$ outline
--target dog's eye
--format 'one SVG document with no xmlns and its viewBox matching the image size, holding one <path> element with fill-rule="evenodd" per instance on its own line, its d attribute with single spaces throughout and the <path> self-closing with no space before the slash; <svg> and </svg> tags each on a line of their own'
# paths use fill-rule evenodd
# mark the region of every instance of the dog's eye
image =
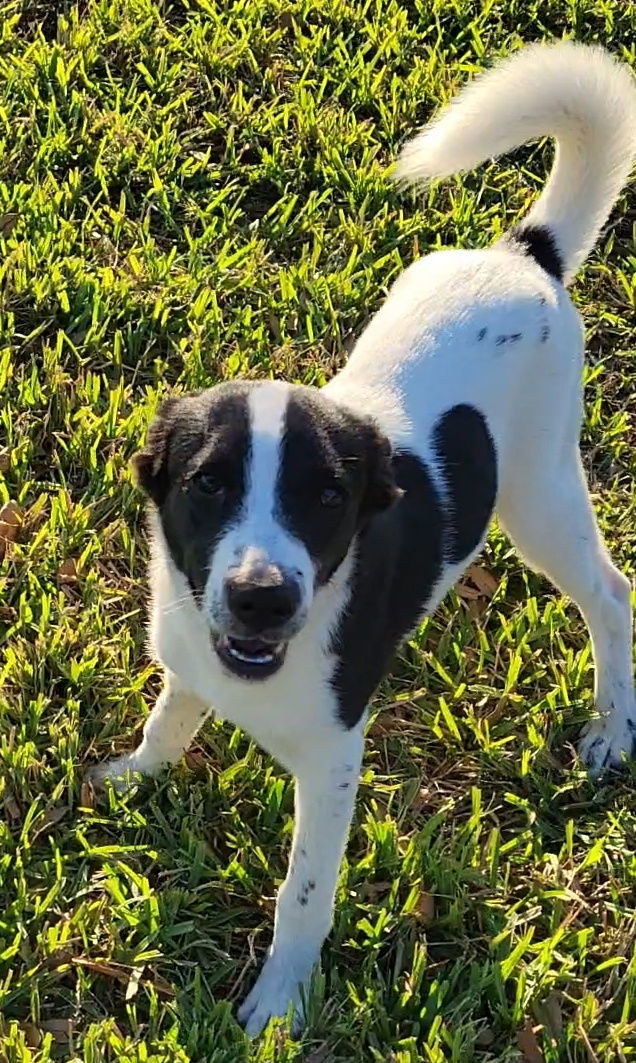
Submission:
<svg viewBox="0 0 636 1063">
<path fill-rule="evenodd" d="M 218 497 L 222 496 L 225 491 L 225 487 L 213 473 L 205 471 L 199 471 L 191 477 L 190 483 L 198 490 L 207 495 Z"/>
<path fill-rule="evenodd" d="M 335 508 L 343 504 L 345 500 L 345 494 L 343 490 L 336 486 L 330 486 L 323 489 L 320 496 L 321 505 L 328 508 Z"/>
</svg>

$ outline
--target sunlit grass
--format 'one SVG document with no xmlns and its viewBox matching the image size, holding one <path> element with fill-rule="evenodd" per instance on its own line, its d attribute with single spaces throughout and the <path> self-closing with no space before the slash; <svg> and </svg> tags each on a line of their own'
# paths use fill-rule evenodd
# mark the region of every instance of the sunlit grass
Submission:
<svg viewBox="0 0 636 1063">
<path fill-rule="evenodd" d="M 86 764 L 134 742 L 159 679 L 145 652 L 145 544 L 140 500 L 127 466 L 161 394 L 239 375 L 276 375 L 319 385 L 333 372 L 396 276 L 414 257 L 443 244 L 485 246 L 520 215 L 545 178 L 550 152 L 537 146 L 415 198 L 400 195 L 387 176 L 399 145 L 469 74 L 526 40 L 565 34 L 605 43 L 635 65 L 636 5 L 630 0 L 488 0 L 344 2 L 89 0 L 76 4 L 5 0 L 0 19 L 0 502 L 14 502 L 18 533 L 0 565 L 0 980 L 0 1057 L 13 1063 L 61 1058 L 280 1063 L 401 1063 L 517 1059 L 592 1063 L 636 1058 L 636 773 L 592 786 L 579 769 L 572 746 L 591 706 L 592 669 L 587 633 L 576 611 L 521 565 L 496 530 L 481 565 L 489 572 L 454 594 L 404 651 L 376 700 L 355 824 L 341 881 L 335 926 L 302 1043 L 275 1031 L 250 1047 L 234 1020 L 234 1005 L 249 986 L 271 931 L 274 892 L 284 873 L 292 822 L 292 783 L 247 737 L 211 722 L 185 761 L 159 782 L 93 809 L 81 780 Z M 633 575 L 636 521 L 633 394 L 636 381 L 634 191 L 625 195 L 575 290 L 589 336 L 585 458 L 602 526 L 618 563 Z"/>
</svg>

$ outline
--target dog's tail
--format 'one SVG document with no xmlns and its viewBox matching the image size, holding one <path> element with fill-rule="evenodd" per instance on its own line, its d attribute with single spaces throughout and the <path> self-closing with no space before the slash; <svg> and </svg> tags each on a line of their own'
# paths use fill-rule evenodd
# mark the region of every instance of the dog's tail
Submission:
<svg viewBox="0 0 636 1063">
<path fill-rule="evenodd" d="M 529 45 L 467 85 L 447 108 L 402 149 L 397 166 L 396 179 L 413 183 L 473 168 L 488 158 L 498 156 L 526 142 L 547 135 L 556 139 L 555 162 L 546 186 L 522 224 L 511 235 L 555 275 L 567 284 L 590 252 L 629 173 L 636 153 L 636 82 L 628 67 L 615 61 L 604 49 L 568 42 Z"/>
</svg>

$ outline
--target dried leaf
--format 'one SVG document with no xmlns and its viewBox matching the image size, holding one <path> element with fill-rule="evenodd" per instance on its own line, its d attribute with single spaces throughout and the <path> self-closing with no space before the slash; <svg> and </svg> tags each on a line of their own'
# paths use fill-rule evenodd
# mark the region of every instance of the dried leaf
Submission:
<svg viewBox="0 0 636 1063">
<path fill-rule="evenodd" d="M 44 815 L 39 821 L 34 836 L 36 838 L 47 832 L 65 817 L 69 810 L 68 806 L 53 806 L 45 811 Z"/>
<path fill-rule="evenodd" d="M 0 453 L 0 473 L 4 474 L 8 470 L 10 466 L 10 456 L 8 451 L 2 450 Z"/>
<path fill-rule="evenodd" d="M 4 806 L 6 818 L 10 825 L 16 824 L 21 818 L 20 808 L 14 794 L 9 790 L 4 799 Z"/>
<path fill-rule="evenodd" d="M 289 11 L 283 10 L 279 17 L 279 23 L 280 27 L 287 30 L 292 29 L 294 25 L 294 21 L 293 14 Z"/>
<path fill-rule="evenodd" d="M 363 886 L 362 893 L 365 900 L 370 900 L 374 901 L 391 890 L 392 882 L 388 881 L 380 881 L 382 882 L 367 883 Z"/>
<path fill-rule="evenodd" d="M 196 749 L 189 749 L 185 755 L 185 761 L 188 768 L 192 771 L 199 771 L 205 769 L 210 763 L 209 759 L 202 750 Z"/>
<path fill-rule="evenodd" d="M 43 962 L 45 967 L 52 970 L 69 965 L 73 959 L 73 954 L 67 949 L 58 949 L 45 958 Z"/>
<path fill-rule="evenodd" d="M 94 973 L 122 982 L 126 982 L 128 987 L 134 978 L 134 972 L 137 968 L 131 968 L 105 961 L 94 961 L 87 957 L 71 957 L 73 965 L 82 967 Z M 174 989 L 160 976 L 141 979 L 141 985 L 153 985 L 158 994 L 167 997 L 175 997 Z"/>
<path fill-rule="evenodd" d="M 0 216 L 0 235 L 7 236 L 11 233 L 16 226 L 19 219 L 19 214 L 12 212 L 8 212 Z"/>
<path fill-rule="evenodd" d="M 130 969 L 122 966 L 116 966 L 111 963 L 104 961 L 96 961 L 92 960 L 87 957 L 73 957 L 72 960 L 73 965 L 82 967 L 96 974 L 102 975 L 106 977 L 128 982 L 130 973 Z"/>
<path fill-rule="evenodd" d="M 20 1025 L 25 1037 L 26 1042 L 29 1047 L 37 1049 L 40 1045 L 42 1040 L 42 1033 L 40 1029 L 32 1023 L 24 1021 Z"/>
<path fill-rule="evenodd" d="M 155 976 L 151 979 L 146 980 L 154 986 L 155 991 L 161 996 L 167 997 L 171 998 L 175 996 L 175 991 L 171 984 L 159 976 Z"/>
<path fill-rule="evenodd" d="M 80 804 L 82 808 L 93 809 L 95 805 L 95 793 L 92 785 L 87 780 L 81 783 L 80 800 Z"/>
<path fill-rule="evenodd" d="M 551 991 L 540 1006 L 540 1010 L 544 1019 L 544 1024 L 552 1035 L 557 1039 L 561 1036 L 563 1029 L 563 1019 L 561 1003 L 561 995 L 555 991 Z"/>
<path fill-rule="evenodd" d="M 480 592 L 475 588 L 464 582 L 461 582 L 456 585 L 455 589 L 457 594 L 461 599 L 469 601 L 478 599 L 480 596 Z"/>
<path fill-rule="evenodd" d="M 270 329 L 274 338 L 276 343 L 281 343 L 281 333 L 280 324 L 278 320 L 273 313 L 269 313 L 269 321 Z"/>
<path fill-rule="evenodd" d="M 21 526 L 23 521 L 23 513 L 21 508 L 15 501 L 8 501 L 0 510 L 0 560 L 4 557 L 6 550 L 7 544 L 11 543 L 16 541 Z"/>
<path fill-rule="evenodd" d="M 66 1044 L 71 1040 L 73 1032 L 73 1021 L 69 1018 L 60 1018 L 41 1021 L 39 1025 L 42 1032 L 51 1034 L 54 1041 L 58 1044 Z"/>
<path fill-rule="evenodd" d="M 426 925 L 434 920 L 435 916 L 435 905 L 433 895 L 425 891 L 422 891 L 412 912 L 413 916 L 420 922 Z"/>
<path fill-rule="evenodd" d="M 57 574 L 57 578 L 60 583 L 71 583 L 76 581 L 78 577 L 78 569 L 76 560 L 72 558 L 68 558 L 63 561 L 58 570 Z"/>
<path fill-rule="evenodd" d="M 487 609 L 487 603 L 485 599 L 480 597 L 476 599 L 468 601 L 467 606 L 468 612 L 473 619 L 477 620 L 481 618 Z"/>
<path fill-rule="evenodd" d="M 486 569 L 481 566 L 475 565 L 471 565 L 467 571 L 466 576 L 478 589 L 482 595 L 487 598 L 492 598 L 498 589 L 498 582 L 494 576 Z"/>
<path fill-rule="evenodd" d="M 275 1048 L 274 1058 L 279 1058 L 284 1052 L 287 1042 L 287 1036 L 283 1028 L 279 1026 L 275 1027 L 273 1032 Z"/>
<path fill-rule="evenodd" d="M 518 1046 L 522 1053 L 525 1063 L 544 1063 L 544 1057 L 531 1022 L 527 1020 L 523 1028 L 517 1032 L 517 1040 Z"/>
<path fill-rule="evenodd" d="M 424 809 L 429 808 L 431 801 L 431 792 L 428 787 L 424 787 L 416 794 L 411 803 L 411 808 L 414 813 L 418 813 Z"/>
</svg>

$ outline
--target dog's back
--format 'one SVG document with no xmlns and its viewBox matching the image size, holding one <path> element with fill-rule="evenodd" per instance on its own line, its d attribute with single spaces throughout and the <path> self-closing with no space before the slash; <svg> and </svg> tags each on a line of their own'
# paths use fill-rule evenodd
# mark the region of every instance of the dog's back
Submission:
<svg viewBox="0 0 636 1063">
<path fill-rule="evenodd" d="M 486 419 L 497 448 L 500 493 L 537 467 L 546 466 L 568 441 L 578 435 L 581 413 L 582 326 L 565 287 L 590 251 L 631 168 L 636 149 L 636 88 L 631 73 L 602 50 L 564 42 L 528 47 L 466 86 L 449 107 L 403 148 L 396 171 L 399 181 L 416 183 L 466 169 L 540 135 L 556 137 L 556 159 L 547 184 L 525 219 L 488 250 L 438 251 L 413 263 L 395 282 L 386 301 L 362 335 L 343 371 L 326 387 L 330 396 L 344 403 L 364 401 L 397 447 L 412 449 L 434 469 L 436 462 L 433 428 L 441 413 L 456 403 L 472 403 Z"/>
</svg>

